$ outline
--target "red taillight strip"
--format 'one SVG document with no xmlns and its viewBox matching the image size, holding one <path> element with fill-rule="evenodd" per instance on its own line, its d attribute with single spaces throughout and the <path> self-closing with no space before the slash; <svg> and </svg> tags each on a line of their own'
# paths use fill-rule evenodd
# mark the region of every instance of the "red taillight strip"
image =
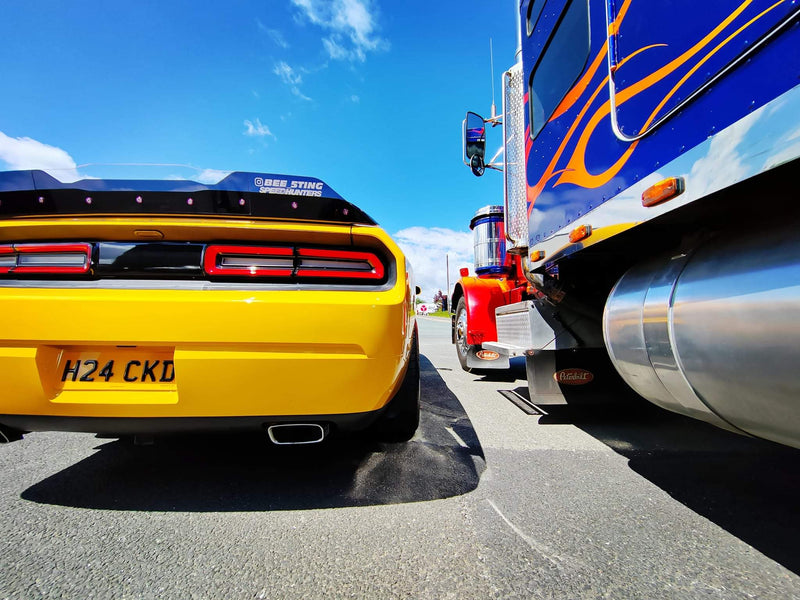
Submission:
<svg viewBox="0 0 800 600">
<path fill-rule="evenodd" d="M 249 276 L 256 277 L 353 279 L 375 281 L 384 279 L 386 272 L 382 260 L 374 252 L 319 248 L 236 246 L 210 245 L 205 250 L 203 265 L 206 274 L 213 276 Z M 258 264 L 259 260 L 274 258 L 284 262 L 292 261 L 291 266 L 285 265 L 264 267 Z M 241 264 L 225 266 L 225 258 L 238 259 Z M 247 265 L 247 259 L 252 259 L 254 263 Z"/>
<path fill-rule="evenodd" d="M 15 256 L 15 264 L 0 266 L 0 274 L 12 273 L 17 274 L 85 274 L 90 270 L 91 262 L 92 245 L 87 243 L 41 244 L 22 244 L 0 245 L 0 260 L 4 257 Z M 19 259 L 21 255 L 39 255 L 43 258 L 53 257 L 54 264 L 46 264 L 46 260 L 43 264 L 31 265 L 19 265 Z M 78 265 L 63 265 L 57 264 L 58 257 L 67 254 L 81 255 L 82 263 Z"/>
<path fill-rule="evenodd" d="M 274 257 L 282 259 L 293 259 L 294 253 L 293 249 L 289 247 L 224 246 L 218 245 L 213 245 L 206 248 L 203 261 L 204 270 L 208 275 L 231 276 L 290 277 L 293 272 L 293 267 L 285 268 L 265 268 L 257 265 L 243 266 L 224 266 L 219 263 L 226 257 L 236 257 L 245 259 L 249 257 L 258 258 L 265 258 Z"/>
<path fill-rule="evenodd" d="M 371 252 L 330 249 L 316 249 L 300 248 L 297 253 L 301 260 L 297 270 L 297 277 L 351 278 L 373 280 L 382 280 L 385 273 L 384 265 L 377 255 Z M 326 268 L 304 266 L 305 259 L 319 259 L 323 262 L 330 261 L 331 266 Z M 342 267 L 340 263 L 351 263 L 353 268 Z"/>
<path fill-rule="evenodd" d="M 9 257 L 13 256 L 14 260 L 14 265 L 4 265 L 0 266 L 0 274 L 6 274 L 10 272 L 12 268 L 16 265 L 16 255 L 12 245 L 0 245 L 0 260 L 6 259 Z"/>
</svg>

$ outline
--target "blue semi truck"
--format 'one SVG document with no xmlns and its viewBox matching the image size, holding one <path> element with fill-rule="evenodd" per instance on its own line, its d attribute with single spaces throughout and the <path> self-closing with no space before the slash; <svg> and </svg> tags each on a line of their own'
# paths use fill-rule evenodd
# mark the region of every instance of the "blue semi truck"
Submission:
<svg viewBox="0 0 800 600">
<path fill-rule="evenodd" d="M 656 405 L 735 431 L 800 447 L 800 148 L 800 4 L 787 0 L 523 0 L 517 4 L 518 48 L 515 64 L 503 74 L 503 114 L 484 117 L 469 112 L 464 122 L 464 162 L 479 176 L 488 168 L 504 171 L 504 202 L 479 210 L 472 222 L 476 243 L 476 276 L 463 276 L 452 291 L 453 337 L 463 368 L 507 368 L 510 357 L 525 356 L 531 400 L 535 403 L 573 401 L 618 393 L 622 382 Z M 503 159 L 492 163 L 485 150 L 502 125 Z"/>
</svg>

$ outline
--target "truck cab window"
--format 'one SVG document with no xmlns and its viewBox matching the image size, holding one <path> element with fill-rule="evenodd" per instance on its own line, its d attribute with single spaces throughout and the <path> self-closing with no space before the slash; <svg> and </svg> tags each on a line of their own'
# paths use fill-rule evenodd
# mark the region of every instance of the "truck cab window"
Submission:
<svg viewBox="0 0 800 600">
<path fill-rule="evenodd" d="M 560 21 L 530 76 L 530 107 L 531 137 L 535 138 L 583 70 L 589 55 L 590 45 L 588 4 L 586 0 L 572 0 L 565 8 Z"/>
<path fill-rule="evenodd" d="M 527 13 L 527 35 L 530 36 L 534 30 L 546 0 L 530 0 Z"/>
</svg>

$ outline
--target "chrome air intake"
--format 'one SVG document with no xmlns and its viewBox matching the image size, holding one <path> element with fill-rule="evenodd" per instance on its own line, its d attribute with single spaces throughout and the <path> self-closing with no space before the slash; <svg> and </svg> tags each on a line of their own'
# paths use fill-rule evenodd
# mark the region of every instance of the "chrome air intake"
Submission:
<svg viewBox="0 0 800 600">
<path fill-rule="evenodd" d="M 474 215 L 470 223 L 470 227 L 474 233 L 474 264 L 475 272 L 479 275 L 504 273 L 506 245 L 502 206 L 494 206 L 490 205 L 480 208 Z"/>
<path fill-rule="evenodd" d="M 663 408 L 791 446 L 800 447 L 800 300 L 800 238 L 793 227 L 780 230 L 718 237 L 698 246 L 694 250 L 636 265 L 619 280 L 607 300 L 603 321 L 605 343 L 614 365 L 627 383 L 639 394 Z"/>
</svg>

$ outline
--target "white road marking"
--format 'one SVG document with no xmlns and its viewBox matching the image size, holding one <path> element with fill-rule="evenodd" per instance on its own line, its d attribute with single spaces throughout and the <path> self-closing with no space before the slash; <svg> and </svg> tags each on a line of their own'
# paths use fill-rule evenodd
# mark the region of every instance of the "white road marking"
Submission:
<svg viewBox="0 0 800 600">
<path fill-rule="evenodd" d="M 504 515 L 491 499 L 486 499 L 487 502 L 507 525 L 535 551 L 541 555 L 558 569 L 562 570 L 562 563 L 563 558 L 555 554 L 546 546 L 537 542 L 528 536 Z"/>
<path fill-rule="evenodd" d="M 448 427 L 445 428 L 456 441 L 459 445 L 465 448 L 469 448 L 469 447 L 464 441 L 452 428 Z"/>
</svg>

